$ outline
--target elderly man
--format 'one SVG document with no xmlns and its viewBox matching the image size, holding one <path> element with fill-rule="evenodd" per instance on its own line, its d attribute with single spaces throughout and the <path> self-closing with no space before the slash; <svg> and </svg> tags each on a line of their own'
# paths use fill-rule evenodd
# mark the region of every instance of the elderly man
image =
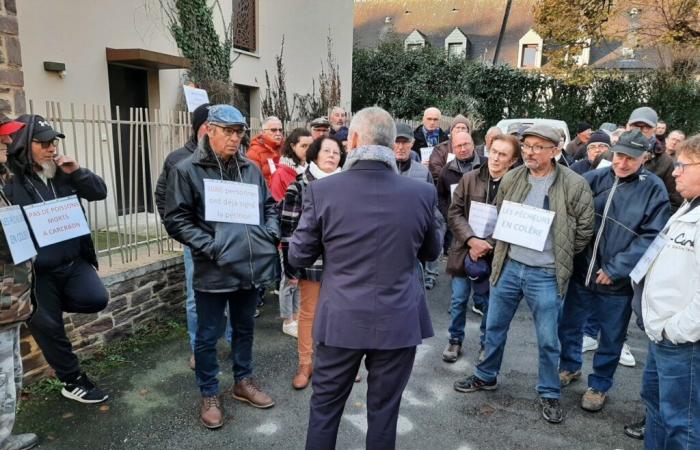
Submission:
<svg viewBox="0 0 700 450">
<path fill-rule="evenodd" d="M 443 168 L 454 156 L 450 156 L 450 154 L 454 155 L 454 152 L 452 148 L 452 137 L 458 133 L 471 133 L 471 124 L 467 118 L 462 115 L 457 115 L 452 122 L 450 130 L 450 139 L 435 146 L 429 157 L 428 163 L 428 167 L 433 178 L 437 183 L 439 180 L 440 174 Z M 484 156 L 480 154 L 479 156 Z"/>
<path fill-rule="evenodd" d="M 313 373 L 313 389 L 306 445 L 307 449 L 335 449 L 337 433 L 345 403 L 351 391 L 354 379 L 363 357 L 368 370 L 367 413 L 368 423 L 366 449 L 395 449 L 396 429 L 402 393 L 410 377 L 417 346 L 423 339 L 433 335 L 425 294 L 419 276 L 419 260 L 434 260 L 439 256 L 440 244 L 434 215 L 437 199 L 434 186 L 399 176 L 391 146 L 395 143 L 396 128 L 392 117 L 379 107 L 370 107 L 357 112 L 350 123 L 349 154 L 342 173 L 309 184 L 304 198 L 303 213 L 289 248 L 289 262 L 296 267 L 309 267 L 323 253 L 324 269 L 314 327 L 314 339 L 317 343 Z"/>
<path fill-rule="evenodd" d="M 107 400 L 108 395 L 96 386 L 82 369 L 65 330 L 63 312 L 94 314 L 106 308 L 109 296 L 97 272 L 98 260 L 90 233 L 40 247 L 34 265 L 36 280 L 35 290 L 37 305 L 36 311 L 29 324 L 29 328 L 44 356 L 64 386 L 60 393 L 65 397 L 83 403 L 99 403 Z M 5 185 L 4 192 L 12 204 L 24 206 L 75 196 L 88 201 L 104 200 L 107 195 L 107 187 L 102 178 L 85 168 L 81 167 L 75 159 L 58 153 L 58 141 L 66 136 L 54 129 L 43 117 L 35 115 L 23 115 L 17 119 L 27 124 L 15 138 L 9 153 L 8 165 L 13 176 Z"/>
<path fill-rule="evenodd" d="M 224 415 L 219 397 L 218 366 L 216 344 L 221 332 L 221 324 L 225 309 L 228 304 L 230 322 L 233 330 L 231 348 L 235 384 L 232 393 L 233 398 L 259 408 L 271 408 L 275 402 L 252 380 L 253 370 L 252 357 L 255 307 L 258 299 L 256 288 L 277 279 L 279 275 L 279 258 L 276 246 L 279 234 L 278 211 L 258 168 L 238 154 L 240 142 L 246 130 L 246 121 L 237 109 L 228 105 L 215 105 L 210 107 L 206 127 L 206 131 L 193 155 L 177 164 L 168 178 L 164 224 L 170 236 L 191 248 L 193 256 L 195 301 L 198 319 L 195 343 L 195 375 L 202 397 L 200 420 L 205 427 L 213 429 L 223 426 Z M 244 221 L 239 215 L 229 215 L 224 212 L 231 208 L 241 209 L 243 204 L 257 205 Z M 236 190 L 241 193 L 229 200 L 214 196 L 214 192 L 227 189 Z"/>
<path fill-rule="evenodd" d="M 309 125 L 311 131 L 311 135 L 314 140 L 324 136 L 329 136 L 329 132 L 331 125 L 327 118 L 323 116 L 312 120 Z"/>
<path fill-rule="evenodd" d="M 579 160 L 585 157 L 587 143 L 592 133 L 592 127 L 587 123 L 583 122 L 578 124 L 576 137 L 566 146 L 564 152 L 575 160 Z"/>
<path fill-rule="evenodd" d="M 672 174 L 673 170 L 673 160 L 670 156 L 666 154 L 662 147 L 656 139 L 655 134 L 658 118 L 656 111 L 649 107 L 639 107 L 632 112 L 628 120 L 627 126 L 627 130 L 637 129 L 647 138 L 654 141 L 652 151 L 647 154 L 647 161 L 644 166 L 652 173 L 661 178 L 665 185 L 670 199 L 672 213 L 680 206 L 683 200 L 679 193 L 676 191 L 674 178 Z"/>
<path fill-rule="evenodd" d="M 251 144 L 246 152 L 245 157 L 254 163 L 261 170 L 266 183 L 269 189 L 271 181 L 272 175 L 276 170 L 277 165 L 281 156 L 281 149 L 284 137 L 284 129 L 281 120 L 276 117 L 272 116 L 263 121 L 262 132 L 251 139 Z"/>
<path fill-rule="evenodd" d="M 484 138 L 484 144 L 479 144 L 481 145 L 476 146 L 475 150 L 477 154 L 484 157 L 488 157 L 490 148 L 493 141 L 494 137 L 502 133 L 499 127 L 493 126 L 488 129 Z"/>
<path fill-rule="evenodd" d="M 570 166 L 570 169 L 581 175 L 597 168 L 606 152 L 610 151 L 611 143 L 610 136 L 606 131 L 599 130 L 592 133 L 587 144 L 586 157 L 576 162 Z"/>
<path fill-rule="evenodd" d="M 665 140 L 665 151 L 671 158 L 675 159 L 676 155 L 676 149 L 679 144 L 684 140 L 685 140 L 686 136 L 684 132 L 680 130 L 672 130 L 668 135 Z"/>
<path fill-rule="evenodd" d="M 439 122 L 441 118 L 441 114 L 440 110 L 434 107 L 429 107 L 424 112 L 421 125 L 414 130 L 414 141 L 412 149 L 420 156 L 422 148 L 427 150 L 434 147 L 448 139 L 447 135 L 439 126 Z"/>
<path fill-rule="evenodd" d="M 342 107 L 338 106 L 334 106 L 331 110 L 330 117 L 330 127 L 331 125 L 330 135 L 333 136 L 342 128 L 346 126 L 347 117 L 347 113 Z"/>
<path fill-rule="evenodd" d="M 662 181 L 643 167 L 647 151 L 651 149 L 651 142 L 636 129 L 623 134 L 613 149 L 612 167 L 589 172 L 584 175 L 593 193 L 596 216 L 595 238 L 574 260 L 574 272 L 565 300 L 559 328 L 559 337 L 561 344 L 561 357 L 559 365 L 561 385 L 565 386 L 581 377 L 583 328 L 587 315 L 592 314 L 600 330 L 600 338 L 593 360 L 593 373 L 588 376 L 588 387 L 581 400 L 581 408 L 594 412 L 602 409 L 613 380 L 625 339 L 632 310 L 631 304 L 633 293 L 630 281 L 630 272 L 662 229 L 670 214 L 668 196 Z"/>
<path fill-rule="evenodd" d="M 700 449 L 700 391 L 697 378 L 700 371 L 700 255 L 700 158 L 700 135 L 695 135 L 679 145 L 673 173 L 678 191 L 685 201 L 664 227 L 664 237 L 658 241 L 660 248 L 649 265 L 643 280 L 643 290 L 641 294 L 641 309 L 645 331 L 650 340 L 642 384 L 642 397 L 646 406 L 645 449 Z"/>
<path fill-rule="evenodd" d="M 565 294 L 573 269 L 573 256 L 585 248 L 593 234 L 594 212 L 591 191 L 584 179 L 554 160 L 559 145 L 559 135 L 555 128 L 543 125 L 529 127 L 523 134 L 522 153 L 524 164 L 506 174 L 499 188 L 497 205 L 501 211 L 504 200 L 523 205 L 528 209 L 533 208 L 548 210 L 554 213 L 542 250 L 507 242 L 513 235 L 505 232 L 503 239 L 497 241 L 493 259 L 484 358 L 476 368 L 475 374 L 454 384 L 456 390 L 462 392 L 497 389 L 497 377 L 501 364 L 509 327 L 520 302 L 524 298 L 533 314 L 539 352 L 539 376 L 537 388 L 542 417 L 550 423 L 559 423 L 564 419 L 560 403 L 560 384 L 558 370 L 560 346 L 557 334 L 561 301 Z"/>
</svg>

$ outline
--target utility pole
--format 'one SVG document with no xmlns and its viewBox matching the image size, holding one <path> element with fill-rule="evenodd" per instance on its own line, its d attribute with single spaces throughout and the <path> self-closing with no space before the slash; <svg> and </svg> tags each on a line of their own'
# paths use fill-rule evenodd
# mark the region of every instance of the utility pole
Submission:
<svg viewBox="0 0 700 450">
<path fill-rule="evenodd" d="M 492 63 L 494 65 L 496 65 L 498 59 L 503 38 L 507 24 L 509 16 L 512 3 L 512 0 L 506 0 L 506 5 L 501 26 L 496 46 Z"/>
</svg>

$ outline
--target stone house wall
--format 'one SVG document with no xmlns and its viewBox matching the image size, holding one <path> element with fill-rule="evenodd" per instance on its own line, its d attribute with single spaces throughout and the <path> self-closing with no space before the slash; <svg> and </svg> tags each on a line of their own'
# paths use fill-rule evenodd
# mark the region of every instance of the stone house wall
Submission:
<svg viewBox="0 0 700 450">
<path fill-rule="evenodd" d="M 0 0 L 0 112 L 14 117 L 24 113 L 26 109 L 26 102 L 23 88 L 24 84 L 24 78 L 22 70 L 22 65 L 17 15 L 16 0 Z"/>
</svg>

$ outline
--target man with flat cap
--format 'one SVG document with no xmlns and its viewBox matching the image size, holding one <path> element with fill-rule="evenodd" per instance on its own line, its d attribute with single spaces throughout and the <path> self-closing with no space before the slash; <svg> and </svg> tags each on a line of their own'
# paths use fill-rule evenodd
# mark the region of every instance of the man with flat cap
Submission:
<svg viewBox="0 0 700 450">
<path fill-rule="evenodd" d="M 591 191 L 585 180 L 579 175 L 555 161 L 560 139 L 557 129 L 544 125 L 534 125 L 523 132 L 522 154 L 524 165 L 510 171 L 503 177 L 497 196 L 497 206 L 502 216 L 505 201 L 513 202 L 507 206 L 516 214 L 532 214 L 534 208 L 554 212 L 542 250 L 528 242 L 511 243 L 513 233 L 504 233 L 496 243 L 492 265 L 491 287 L 486 327 L 485 354 L 472 376 L 454 383 L 455 391 L 466 392 L 495 389 L 504 351 L 509 327 L 521 299 L 525 300 L 532 312 L 538 341 L 539 373 L 537 388 L 542 417 L 550 423 L 559 423 L 564 419 L 560 401 L 560 385 L 558 368 L 560 353 L 558 334 L 559 311 L 573 270 L 574 255 L 584 249 L 593 235 L 594 213 Z M 540 218 L 547 214 L 537 213 Z"/>
</svg>

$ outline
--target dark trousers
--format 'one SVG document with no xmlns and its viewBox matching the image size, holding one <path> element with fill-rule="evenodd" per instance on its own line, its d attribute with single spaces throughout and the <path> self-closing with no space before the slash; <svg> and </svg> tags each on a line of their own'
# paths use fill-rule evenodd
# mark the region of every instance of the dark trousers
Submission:
<svg viewBox="0 0 700 450">
<path fill-rule="evenodd" d="M 29 324 L 29 328 L 46 360 L 56 373 L 57 377 L 64 382 L 69 382 L 80 375 L 79 361 L 73 352 L 71 343 L 66 334 L 63 318 L 63 312 L 80 313 L 95 313 L 104 309 L 108 302 L 109 296 L 96 271 L 87 261 L 80 259 L 49 270 L 36 270 L 36 292 L 37 308 Z"/>
<path fill-rule="evenodd" d="M 254 330 L 254 317 L 256 305 L 259 297 L 256 289 L 242 289 L 237 291 L 218 293 L 203 292 L 195 290 L 195 299 L 197 315 L 197 329 L 195 339 L 195 370 L 196 380 L 203 397 L 218 395 L 219 391 L 219 382 L 217 378 L 219 370 L 216 348 L 216 344 L 222 333 L 221 321 L 227 304 L 229 305 L 229 315 L 232 328 L 231 350 L 234 377 L 236 382 L 252 376 L 252 353 Z"/>
<path fill-rule="evenodd" d="M 313 392 L 310 402 L 310 412 L 306 446 L 306 450 L 326 450 L 335 449 L 338 429 L 345 404 L 354 384 L 354 380 L 363 357 L 368 371 L 367 409 L 368 429 L 366 439 L 366 450 L 383 450 L 395 448 L 397 422 L 402 394 L 410 377 L 417 348 L 411 347 L 392 350 L 358 350 L 333 347 L 317 344 L 312 379 Z"/>
</svg>

